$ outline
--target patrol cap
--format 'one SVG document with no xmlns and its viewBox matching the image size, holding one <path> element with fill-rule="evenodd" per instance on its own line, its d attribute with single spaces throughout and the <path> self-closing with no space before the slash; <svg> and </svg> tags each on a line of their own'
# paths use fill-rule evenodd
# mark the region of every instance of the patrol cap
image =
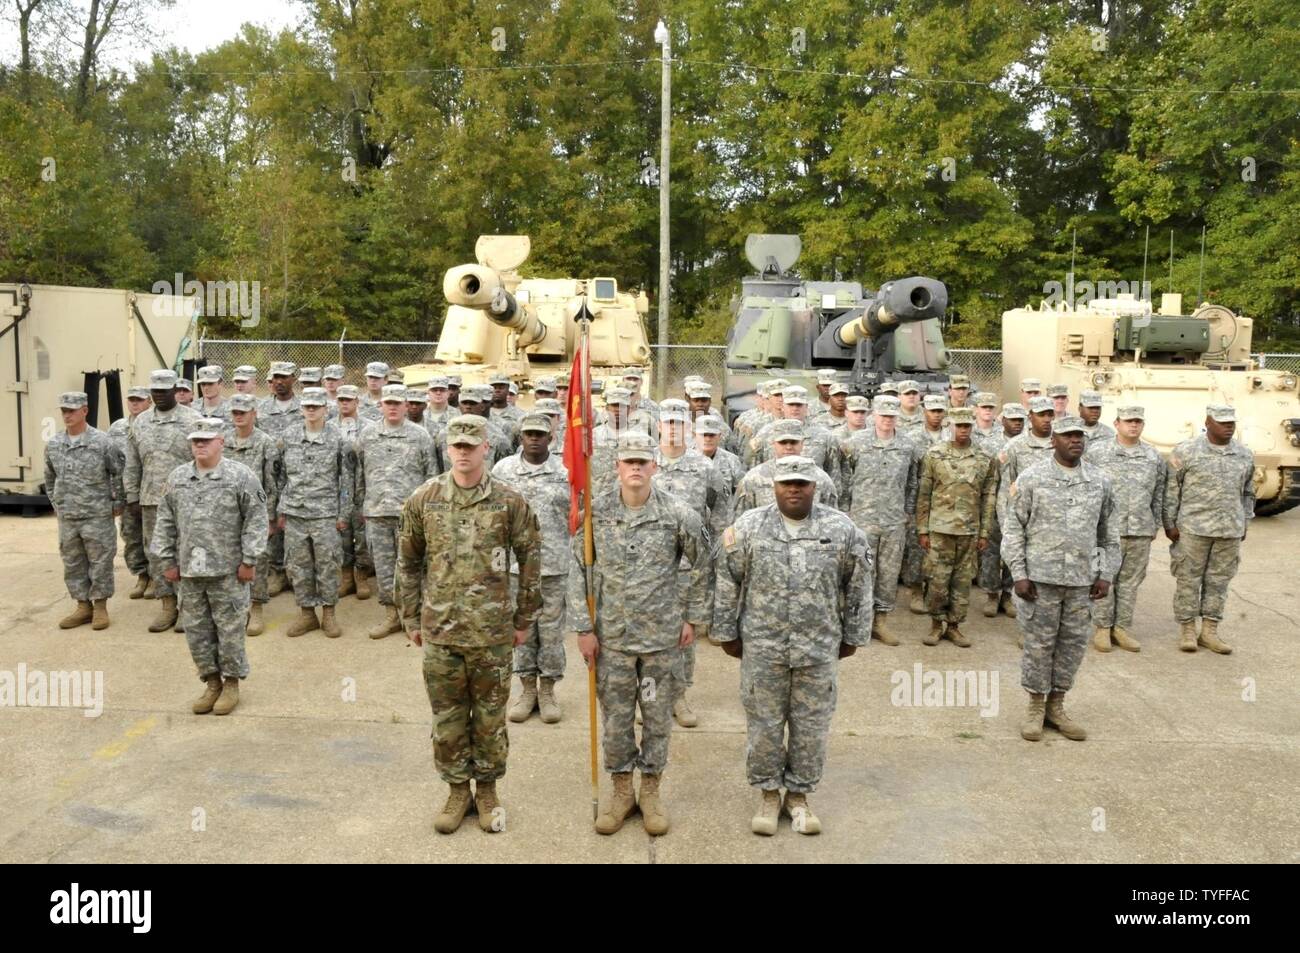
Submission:
<svg viewBox="0 0 1300 953">
<path fill-rule="evenodd" d="M 1031 377 L 1022 379 L 1020 383 L 1020 389 L 1026 393 L 1036 392 L 1041 393 L 1042 389 L 1042 385 L 1040 379 Z"/>
<path fill-rule="evenodd" d="M 346 374 L 346 370 L 344 366 L 339 364 L 325 366 L 322 375 L 322 379 L 327 380 L 341 380 L 345 378 Z"/>
<path fill-rule="evenodd" d="M 404 384 L 405 380 L 405 373 L 399 368 L 390 368 L 387 375 L 387 382 L 390 384 Z"/>
<path fill-rule="evenodd" d="M 1039 414 L 1047 412 L 1054 412 L 1054 405 L 1051 398 L 1041 395 L 1036 395 L 1030 399 L 1028 409 L 1031 414 Z"/>
<path fill-rule="evenodd" d="M 762 397 L 766 397 L 770 396 L 771 386 L 771 381 L 764 380 L 757 383 L 755 387 L 756 394 Z"/>
<path fill-rule="evenodd" d="M 1075 415 L 1063 414 L 1062 416 L 1053 420 L 1052 427 L 1052 434 L 1058 434 L 1073 432 L 1086 432 L 1086 426 L 1082 418 Z"/>
<path fill-rule="evenodd" d="M 780 377 L 768 381 L 769 391 L 769 396 L 773 396 L 784 393 L 785 388 L 790 387 L 790 381 Z"/>
<path fill-rule="evenodd" d="M 847 412 L 856 412 L 854 411 L 868 412 L 870 408 L 870 403 L 865 396 L 858 395 L 848 396 L 846 407 Z M 878 403 L 881 398 L 877 398 Z M 894 405 L 897 406 L 897 400 Z"/>
<path fill-rule="evenodd" d="M 303 367 L 299 372 L 299 381 L 302 383 L 309 383 L 313 384 L 321 382 L 322 377 L 322 371 L 320 367 Z"/>
<path fill-rule="evenodd" d="M 666 398 L 659 403 L 660 411 L 668 411 L 685 413 L 689 411 L 689 406 L 687 402 L 680 398 Z"/>
<path fill-rule="evenodd" d="M 943 410 L 947 409 L 947 400 L 941 395 L 931 394 L 925 396 L 922 402 L 924 410 L 928 411 L 935 410 Z"/>
<path fill-rule="evenodd" d="M 688 396 L 693 399 L 711 398 L 712 394 L 712 389 L 711 385 L 703 381 L 693 381 L 684 389 Z"/>
<path fill-rule="evenodd" d="M 884 416 L 898 416 L 901 410 L 901 403 L 898 397 L 882 394 L 877 396 L 872 405 L 872 409 L 875 415 Z M 849 398 L 850 409 L 857 409 L 852 406 L 855 398 Z"/>
<path fill-rule="evenodd" d="M 303 389 L 300 400 L 301 405 L 306 406 L 325 406 L 328 402 L 328 394 L 323 388 L 315 387 L 309 387 Z"/>
<path fill-rule="evenodd" d="M 798 404 L 808 404 L 807 389 L 798 385 L 790 385 L 785 387 L 782 393 L 784 403 L 793 405 Z"/>
<path fill-rule="evenodd" d="M 534 393 L 553 393 L 557 391 L 557 387 L 555 379 L 551 377 L 545 377 L 536 381 L 534 388 Z"/>
<path fill-rule="evenodd" d="M 218 418 L 207 417 L 196 420 L 194 424 L 195 429 L 188 433 L 188 440 L 205 439 L 213 439 L 223 436 L 224 421 Z"/>
<path fill-rule="evenodd" d="M 622 376 L 624 380 L 632 380 L 643 381 L 643 373 L 637 368 L 633 367 L 626 370 Z"/>
<path fill-rule="evenodd" d="M 769 441 L 773 443 L 778 442 L 785 442 L 802 441 L 805 436 L 803 422 L 796 419 L 790 418 L 777 421 L 770 426 L 769 435 Z"/>
<path fill-rule="evenodd" d="M 405 402 L 407 392 L 404 385 L 397 383 L 385 384 L 382 389 L 381 402 Z"/>
<path fill-rule="evenodd" d="M 448 380 L 448 387 L 461 387 L 462 383 L 462 377 L 459 375 L 448 375 L 447 382 Z"/>
<path fill-rule="evenodd" d="M 518 383 L 511 381 L 508 386 L 509 393 L 517 396 L 519 391 Z"/>
<path fill-rule="evenodd" d="M 888 381 L 880 385 L 879 392 L 883 394 L 888 394 L 898 396 L 899 394 L 899 386 L 896 382 Z"/>
<path fill-rule="evenodd" d="M 484 384 L 472 384 L 462 388 L 461 397 L 461 401 L 468 401 L 472 403 L 489 402 L 492 400 L 492 396 L 491 386 Z"/>
<path fill-rule="evenodd" d="M 209 383 L 220 383 L 224 376 L 224 370 L 221 365 L 212 364 L 197 368 L 195 380 L 198 384 Z"/>
<path fill-rule="evenodd" d="M 256 410 L 256 399 L 252 394 L 240 393 L 231 396 L 229 401 L 232 411 L 247 412 Z"/>
<path fill-rule="evenodd" d="M 405 390 L 405 398 L 408 403 L 415 403 L 427 405 L 428 401 L 428 396 L 426 390 L 417 388 L 409 388 Z"/>
<path fill-rule="evenodd" d="M 1002 408 L 1001 417 L 1009 419 L 1026 419 L 1028 416 L 1028 410 L 1020 403 L 1012 402 L 1002 404 Z"/>
<path fill-rule="evenodd" d="M 190 380 L 185 378 L 177 378 L 176 385 L 176 389 L 192 392 L 193 386 Z"/>
<path fill-rule="evenodd" d="M 87 393 L 80 391 L 61 392 L 59 399 L 59 407 L 65 409 L 73 409 L 88 406 L 88 398 Z"/>
<path fill-rule="evenodd" d="M 141 386 L 134 386 L 129 388 L 126 395 L 128 399 L 142 399 L 146 400 L 151 399 L 149 388 Z"/>
<path fill-rule="evenodd" d="M 898 383 L 898 393 L 902 395 L 913 392 L 920 392 L 920 385 L 914 380 L 905 380 Z"/>
<path fill-rule="evenodd" d="M 659 418 L 661 424 L 670 423 L 678 423 L 685 424 L 689 422 L 690 418 L 688 412 L 673 409 L 665 410 L 661 408 L 661 412 Z"/>
<path fill-rule="evenodd" d="M 1079 404 L 1086 407 L 1101 407 L 1103 403 L 1102 395 L 1098 391 L 1092 390 L 1083 390 L 1080 395 Z"/>
<path fill-rule="evenodd" d="M 978 392 L 975 396 L 976 407 L 991 407 L 996 408 L 998 405 L 997 395 L 991 392 Z"/>
<path fill-rule="evenodd" d="M 695 420 L 694 425 L 694 429 L 697 434 L 714 435 L 722 434 L 723 422 L 721 418 L 712 414 L 704 414 Z"/>
<path fill-rule="evenodd" d="M 377 377 L 386 378 L 389 370 L 387 363 L 375 361 L 367 364 L 365 373 L 367 377 Z"/>
<path fill-rule="evenodd" d="M 816 482 L 816 474 L 817 466 L 812 459 L 799 455 L 794 455 L 780 458 L 774 462 L 772 479 L 774 483 L 787 482 Z"/>
<path fill-rule="evenodd" d="M 487 430 L 487 420 L 479 415 L 467 415 L 463 414 L 452 418 L 447 425 L 446 438 L 449 446 L 460 445 L 477 446 L 482 444 L 486 440 Z"/>
<path fill-rule="evenodd" d="M 829 396 L 844 395 L 848 395 L 849 391 L 847 384 L 838 381 L 831 384 L 829 388 Z"/>
<path fill-rule="evenodd" d="M 520 431 L 537 431 L 544 432 L 549 434 L 552 430 L 552 423 L 550 417 L 544 413 L 539 411 L 534 411 L 524 415 L 520 422 Z"/>
<path fill-rule="evenodd" d="M 338 399 L 343 400 L 344 399 L 355 400 L 359 398 L 359 390 L 356 385 L 344 384 L 339 387 L 337 393 Z"/>
<path fill-rule="evenodd" d="M 557 375 L 556 380 L 557 390 L 560 388 L 569 388 L 570 376 L 569 372 L 563 372 Z"/>
<path fill-rule="evenodd" d="M 618 442 L 617 455 L 618 460 L 629 461 L 651 461 L 655 460 L 654 444 L 649 436 L 638 431 L 631 431 L 620 435 Z"/>
<path fill-rule="evenodd" d="M 1068 397 L 1068 386 L 1063 384 L 1052 384 L 1047 387 L 1046 394 L 1049 397 L 1057 397 L 1064 396 Z"/>
<path fill-rule="evenodd" d="M 543 413 L 550 415 L 562 415 L 564 411 L 562 406 L 558 400 L 553 398 L 541 398 L 534 401 L 534 409 Z"/>
<path fill-rule="evenodd" d="M 1207 416 L 1217 422 L 1236 422 L 1235 410 L 1232 406 L 1224 404 L 1209 404 L 1206 409 Z"/>
<path fill-rule="evenodd" d="M 624 388 L 610 387 L 605 393 L 604 398 L 606 405 L 615 404 L 628 404 L 630 399 L 630 392 Z"/>
<path fill-rule="evenodd" d="M 426 387 L 427 390 L 442 389 L 448 389 L 448 377 L 441 375 L 436 375 L 429 378 Z"/>
<path fill-rule="evenodd" d="M 177 376 L 174 371 L 163 369 L 151 371 L 149 379 L 149 386 L 151 390 L 166 390 L 175 389 L 177 382 Z"/>
<path fill-rule="evenodd" d="M 511 382 L 511 378 L 506 373 L 498 372 L 491 375 L 488 379 L 488 384 L 493 386 L 500 385 L 509 385 Z"/>
<path fill-rule="evenodd" d="M 819 384 L 828 384 L 833 383 L 836 379 L 836 371 L 832 368 L 820 368 L 817 373 L 817 379 Z"/>
<path fill-rule="evenodd" d="M 957 407 L 950 410 L 948 416 L 949 425 L 974 425 L 974 414 L 972 409 L 968 407 Z"/>
<path fill-rule="evenodd" d="M 949 376 L 949 389 L 965 388 L 970 389 L 970 380 L 968 376 L 959 374 Z"/>
<path fill-rule="evenodd" d="M 297 367 L 293 362 L 281 361 L 272 362 L 267 376 L 268 380 L 276 376 L 295 376 L 297 372 Z"/>
<path fill-rule="evenodd" d="M 1140 405 L 1122 405 L 1117 410 L 1116 418 L 1120 420 L 1144 420 L 1145 416 L 1144 407 Z"/>
<path fill-rule="evenodd" d="M 247 381 L 256 379 L 257 375 L 257 370 L 255 366 L 251 365 L 241 365 L 236 367 L 232 375 L 232 380 L 237 381 Z"/>
</svg>

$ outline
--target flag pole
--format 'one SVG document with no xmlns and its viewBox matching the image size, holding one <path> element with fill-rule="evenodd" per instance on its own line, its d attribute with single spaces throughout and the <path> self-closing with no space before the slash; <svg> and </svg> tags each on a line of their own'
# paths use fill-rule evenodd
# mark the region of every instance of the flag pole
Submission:
<svg viewBox="0 0 1300 953">
<path fill-rule="evenodd" d="M 594 635 L 596 630 L 596 609 L 594 591 L 594 565 L 595 559 L 592 514 L 591 454 L 583 453 L 583 464 L 585 471 L 583 495 L 583 525 L 585 582 L 587 608 Z M 598 818 L 599 787 L 596 670 L 593 664 L 588 667 L 588 685 L 592 819 Z M 583 427 L 588 429 L 593 422 L 589 346 L 590 318 L 582 317 L 579 322 L 581 331 L 580 345 L 582 356 L 582 374 L 581 389 Z M 584 432 L 582 447 L 586 448 L 589 436 Z"/>
</svg>

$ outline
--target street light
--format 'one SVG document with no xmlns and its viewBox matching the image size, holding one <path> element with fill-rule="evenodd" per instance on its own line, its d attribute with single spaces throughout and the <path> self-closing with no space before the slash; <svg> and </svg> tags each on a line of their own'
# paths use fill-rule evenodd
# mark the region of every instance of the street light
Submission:
<svg viewBox="0 0 1300 953">
<path fill-rule="evenodd" d="M 655 368 L 661 395 L 664 390 L 664 376 L 667 358 L 670 287 L 670 247 L 669 230 L 670 212 L 669 189 L 671 114 L 671 37 L 663 21 L 659 19 L 654 32 L 654 40 L 661 45 L 661 155 L 659 172 L 660 182 L 660 269 L 658 315 L 658 329 L 659 359 Z"/>
</svg>

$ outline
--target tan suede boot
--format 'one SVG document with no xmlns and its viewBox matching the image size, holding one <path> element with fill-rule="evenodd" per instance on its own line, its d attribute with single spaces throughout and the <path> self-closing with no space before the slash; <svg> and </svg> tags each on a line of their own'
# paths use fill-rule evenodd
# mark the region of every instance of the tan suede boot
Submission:
<svg viewBox="0 0 1300 953">
<path fill-rule="evenodd" d="M 289 637 L 298 637 L 320 628 L 320 622 L 316 615 L 314 607 L 300 607 L 299 618 L 289 628 L 285 634 Z"/>
<path fill-rule="evenodd" d="M 354 577 L 356 588 L 356 598 L 361 601 L 367 600 L 371 598 L 373 594 L 373 587 L 372 583 L 373 575 L 361 569 L 354 569 Z"/>
<path fill-rule="evenodd" d="M 698 717 L 687 700 L 684 687 L 672 705 L 672 713 L 678 724 L 683 727 L 689 728 L 698 726 Z"/>
<path fill-rule="evenodd" d="M 1141 648 L 1140 643 L 1129 635 L 1126 629 L 1118 625 L 1112 628 L 1112 639 L 1114 643 L 1124 650 L 1134 652 L 1139 652 Z"/>
<path fill-rule="evenodd" d="M 70 614 L 61 619 L 58 623 L 60 629 L 71 629 L 92 622 L 94 611 L 91 601 L 78 600 L 76 607 Z"/>
<path fill-rule="evenodd" d="M 356 592 L 356 581 L 353 567 L 345 567 L 341 570 L 339 587 L 337 593 L 337 598 L 341 599 Z"/>
<path fill-rule="evenodd" d="M 787 792 L 782 807 L 782 812 L 791 818 L 792 829 L 799 833 L 806 835 L 818 835 L 821 831 L 821 823 L 808 804 L 806 794 L 794 792 Z"/>
<path fill-rule="evenodd" d="M 1196 643 L 1218 654 L 1231 654 L 1232 650 L 1231 646 L 1219 639 L 1217 635 L 1218 620 L 1203 618 L 1200 633 Z"/>
<path fill-rule="evenodd" d="M 543 677 L 539 681 L 538 704 L 542 723 L 553 724 L 559 722 L 562 717 L 562 711 L 555 697 L 554 691 L 555 685 L 555 679 Z"/>
<path fill-rule="evenodd" d="M 621 829 L 627 817 L 636 811 L 637 807 L 633 792 L 631 772 L 621 772 L 612 774 L 613 792 L 605 808 L 598 816 L 595 822 L 595 830 L 602 835 L 612 834 Z"/>
<path fill-rule="evenodd" d="M 1098 652 L 1107 653 L 1111 651 L 1111 628 L 1099 626 L 1095 627 L 1093 639 L 1093 646 Z"/>
<path fill-rule="evenodd" d="M 751 832 L 763 836 L 772 836 L 777 833 L 782 805 L 780 791 L 776 789 L 762 790 L 757 810 L 751 820 Z"/>
<path fill-rule="evenodd" d="M 660 775 L 649 775 L 642 773 L 638 804 L 642 814 L 645 832 L 653 836 L 665 834 L 669 829 L 669 819 L 660 797 L 659 789 Z"/>
<path fill-rule="evenodd" d="M 1046 695 L 1039 693 L 1031 693 L 1025 717 L 1020 730 L 1023 739 L 1030 741 L 1038 741 L 1042 738 L 1045 715 L 1045 705 Z"/>
<path fill-rule="evenodd" d="M 970 647 L 971 643 L 967 637 L 960 631 L 959 623 L 948 621 L 944 637 L 949 639 L 955 645 L 959 647 L 966 648 Z"/>
<path fill-rule="evenodd" d="M 1071 740 L 1082 741 L 1086 739 L 1087 735 L 1084 728 L 1071 720 L 1063 707 L 1064 691 L 1054 691 L 1049 694 L 1046 705 L 1045 722 L 1056 728 L 1062 735 Z"/>
<path fill-rule="evenodd" d="M 1193 620 L 1180 623 L 1180 636 L 1179 649 L 1185 652 L 1196 652 L 1198 640 L 1195 623 Z"/>
<path fill-rule="evenodd" d="M 196 714 L 205 714 L 211 712 L 222 692 L 222 680 L 220 675 L 215 674 L 208 677 L 205 682 L 206 686 L 204 693 L 192 703 L 192 711 Z"/>
<path fill-rule="evenodd" d="M 495 781 L 478 781 L 475 785 L 475 807 L 479 818 L 478 822 L 481 830 L 488 833 L 505 832 L 505 818 L 504 809 L 500 804 L 497 794 Z"/>
<path fill-rule="evenodd" d="M 341 636 L 342 632 L 337 620 L 335 613 L 335 606 L 329 605 L 323 605 L 321 608 L 320 628 L 327 637 L 332 638 L 337 638 Z"/>
<path fill-rule="evenodd" d="M 250 610 L 248 623 L 246 629 L 246 635 L 250 637 L 258 636 L 264 632 L 263 604 L 259 603 L 252 603 Z"/>
<path fill-rule="evenodd" d="M 1017 611 L 1012 593 L 1003 593 L 1000 603 L 1000 607 L 1009 618 L 1015 619 L 1017 616 Z"/>
<path fill-rule="evenodd" d="M 982 610 L 984 616 L 990 618 L 996 617 L 999 607 L 1000 597 L 1000 593 L 986 593 L 986 600 Z"/>
<path fill-rule="evenodd" d="M 156 590 L 156 585 L 153 579 L 150 578 L 142 598 L 146 600 L 154 600 L 158 598 Z"/>
<path fill-rule="evenodd" d="M 930 630 L 923 638 L 923 644 L 929 646 L 934 646 L 938 645 L 944 633 L 944 620 L 932 618 Z"/>
<path fill-rule="evenodd" d="M 533 675 L 520 676 L 520 681 L 522 689 L 521 693 L 509 710 L 508 715 L 511 722 L 520 723 L 527 721 L 537 706 L 538 697 L 537 686 L 537 676 Z"/>
<path fill-rule="evenodd" d="M 93 608 L 92 629 L 97 630 L 107 629 L 111 623 L 107 612 L 106 599 L 93 600 Z"/>
<path fill-rule="evenodd" d="M 437 832 L 445 834 L 451 833 L 457 830 L 462 822 L 468 810 L 471 801 L 470 782 L 451 783 L 448 798 L 439 814 L 435 818 L 434 827 Z"/>
<path fill-rule="evenodd" d="M 909 603 L 909 607 L 910 611 L 916 614 L 925 614 L 927 611 L 924 601 L 921 586 L 911 587 L 911 593 Z"/>
<path fill-rule="evenodd" d="M 237 707 L 239 700 L 240 679 L 233 677 L 224 677 L 222 681 L 222 688 L 220 696 L 214 705 L 212 710 L 215 715 L 227 715 Z"/>
<path fill-rule="evenodd" d="M 166 631 L 174 626 L 178 620 L 177 599 L 175 595 L 161 597 L 159 613 L 148 627 L 148 631 L 155 633 Z"/>
<path fill-rule="evenodd" d="M 268 596 L 273 598 L 286 590 L 289 586 L 287 574 L 283 569 L 272 569 L 268 581 Z"/>
<path fill-rule="evenodd" d="M 889 646 L 896 646 L 900 644 L 899 639 L 891 632 L 887 626 L 888 613 L 878 612 L 874 615 L 872 629 L 872 636 L 883 644 Z"/>
<path fill-rule="evenodd" d="M 382 639 L 392 634 L 402 631 L 402 625 L 399 613 L 395 605 L 384 606 L 386 618 L 368 631 L 368 637 L 375 640 Z"/>
<path fill-rule="evenodd" d="M 144 598 L 146 592 L 150 584 L 150 579 L 147 573 L 143 573 L 138 576 L 134 587 L 128 595 L 128 598 L 134 600 Z"/>
</svg>

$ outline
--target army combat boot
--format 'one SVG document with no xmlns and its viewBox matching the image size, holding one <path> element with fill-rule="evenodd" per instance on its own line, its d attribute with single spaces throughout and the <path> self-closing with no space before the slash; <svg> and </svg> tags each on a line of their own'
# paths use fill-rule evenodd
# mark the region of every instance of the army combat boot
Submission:
<svg viewBox="0 0 1300 953">
<path fill-rule="evenodd" d="M 323 605 L 321 611 L 320 628 L 327 637 L 332 638 L 337 638 L 341 636 L 342 632 L 335 615 L 335 606 L 331 605 Z"/>
<path fill-rule="evenodd" d="M 542 677 L 539 684 L 538 703 L 542 723 L 553 724 L 559 722 L 562 716 L 562 711 L 554 695 L 555 679 Z"/>
<path fill-rule="evenodd" d="M 1180 636 L 1179 649 L 1185 652 L 1197 652 L 1197 647 L 1198 639 L 1194 620 L 1180 623 Z"/>
<path fill-rule="evenodd" d="M 396 605 L 384 606 L 386 618 L 368 631 L 368 637 L 375 640 L 382 639 L 389 635 L 402 631 L 401 620 Z"/>
<path fill-rule="evenodd" d="M 263 604 L 259 603 L 252 603 L 250 608 L 249 617 L 246 629 L 246 635 L 251 637 L 264 633 Z"/>
<path fill-rule="evenodd" d="M 985 617 L 991 618 L 995 617 L 998 613 L 1000 601 L 1000 593 L 986 593 L 986 599 L 985 604 L 982 608 L 982 612 Z"/>
<path fill-rule="evenodd" d="M 137 577 L 135 586 L 128 595 L 128 598 L 133 600 L 143 598 L 150 584 L 150 579 L 148 573 L 142 573 Z"/>
<path fill-rule="evenodd" d="M 1096 650 L 1103 653 L 1107 653 L 1111 651 L 1111 628 L 1099 626 L 1094 629 L 1093 646 Z"/>
<path fill-rule="evenodd" d="M 97 630 L 102 630 L 108 628 L 110 623 L 105 599 L 93 600 L 93 606 L 92 629 Z"/>
<path fill-rule="evenodd" d="M 660 776 L 642 773 L 638 800 L 639 808 L 643 816 L 644 832 L 653 836 L 665 834 L 669 829 L 669 819 L 660 799 L 659 788 Z"/>
<path fill-rule="evenodd" d="M 815 835 L 821 833 L 821 826 L 820 821 L 808 805 L 806 794 L 787 791 L 782 807 L 782 812 L 791 818 L 792 829 L 798 833 L 809 835 Z"/>
<path fill-rule="evenodd" d="M 236 677 L 223 677 L 222 682 L 222 687 L 220 696 L 212 708 L 212 712 L 217 715 L 227 715 L 235 709 L 239 701 L 239 692 L 240 680 Z"/>
<path fill-rule="evenodd" d="M 612 775 L 614 789 L 605 810 L 600 813 L 595 822 L 595 830 L 602 835 L 612 834 L 621 829 L 626 818 L 636 811 L 637 807 L 632 785 L 632 772 L 618 772 Z"/>
<path fill-rule="evenodd" d="M 289 637 L 297 637 L 320 628 L 320 623 L 313 607 L 303 606 L 300 610 L 299 618 L 289 628 L 285 634 Z"/>
<path fill-rule="evenodd" d="M 356 581 L 353 567 L 345 567 L 341 569 L 340 582 L 337 593 L 337 598 L 341 599 L 356 592 Z"/>
<path fill-rule="evenodd" d="M 1052 691 L 1048 697 L 1046 707 L 1046 723 L 1056 728 L 1062 735 L 1071 740 L 1080 741 L 1085 740 L 1087 736 L 1084 728 L 1071 720 L 1063 708 L 1063 700 L 1066 693 L 1062 691 Z"/>
<path fill-rule="evenodd" d="M 354 577 L 356 588 L 356 598 L 361 601 L 370 599 L 373 594 L 373 588 L 371 584 L 372 575 L 364 570 L 355 567 L 354 572 Z"/>
<path fill-rule="evenodd" d="M 881 612 L 877 612 L 873 618 L 872 631 L 872 636 L 883 644 L 889 646 L 896 646 L 900 644 L 898 638 L 887 627 L 887 621 L 888 613 Z"/>
<path fill-rule="evenodd" d="M 192 703 L 192 711 L 196 714 L 203 714 L 211 712 L 222 691 L 222 679 L 220 675 L 214 674 L 206 678 L 206 687 L 204 693 Z"/>
<path fill-rule="evenodd" d="M 1128 634 L 1127 630 L 1117 625 L 1112 628 L 1112 637 L 1114 644 L 1118 645 L 1121 649 L 1133 652 L 1139 652 L 1141 647 L 1139 642 L 1133 638 Z"/>
<path fill-rule="evenodd" d="M 175 595 L 161 597 L 159 613 L 148 627 L 148 631 L 155 633 L 162 632 L 172 628 L 178 621 L 177 599 Z"/>
<path fill-rule="evenodd" d="M 448 798 L 439 814 L 435 818 L 434 827 L 437 832 L 447 834 L 454 832 L 458 829 L 463 820 L 471 802 L 470 783 L 466 781 L 451 784 Z"/>
<path fill-rule="evenodd" d="M 1017 617 L 1017 612 L 1013 596 L 1010 592 L 1004 592 L 1001 597 L 1000 606 L 1004 612 L 1008 617 L 1013 619 Z"/>
<path fill-rule="evenodd" d="M 762 790 L 758 807 L 751 821 L 751 831 L 756 834 L 764 836 L 772 836 L 777 833 L 781 806 L 781 798 L 780 791 L 776 789 Z"/>
<path fill-rule="evenodd" d="M 1022 723 L 1020 731 L 1023 739 L 1030 741 L 1039 741 L 1042 737 L 1045 714 L 1045 694 L 1031 692 L 1025 718 Z"/>
<path fill-rule="evenodd" d="M 919 585 L 910 587 L 911 591 L 909 606 L 910 611 L 916 614 L 925 614 L 927 610 L 924 601 L 921 586 Z"/>
<path fill-rule="evenodd" d="M 60 629 L 71 629 L 91 622 L 94 615 L 92 602 L 78 599 L 76 608 L 67 616 L 60 620 L 58 624 Z"/>
<path fill-rule="evenodd" d="M 268 595 L 272 597 L 276 596 L 285 591 L 289 586 L 287 575 L 284 569 L 273 569 L 268 580 Z"/>
<path fill-rule="evenodd" d="M 480 829 L 488 833 L 504 832 L 505 828 L 505 814 L 497 796 L 495 781 L 478 781 L 475 785 L 475 807 L 478 814 Z"/>
<path fill-rule="evenodd" d="M 1219 639 L 1217 635 L 1218 620 L 1203 617 L 1200 634 L 1196 643 L 1218 654 L 1231 654 L 1232 650 L 1231 646 Z"/>
<path fill-rule="evenodd" d="M 923 644 L 930 646 L 934 646 L 938 644 L 943 635 L 944 629 L 944 621 L 941 619 L 932 618 L 930 630 L 923 638 Z"/>
<path fill-rule="evenodd" d="M 537 684 L 537 676 L 533 675 L 519 677 L 522 688 L 520 696 L 510 708 L 508 714 L 510 721 L 520 723 L 527 721 L 536 707 L 538 699 Z"/>
<path fill-rule="evenodd" d="M 944 637 L 949 639 L 955 645 L 959 647 L 966 648 L 971 646 L 971 642 L 961 631 L 957 622 L 949 621 L 945 632 Z"/>
<path fill-rule="evenodd" d="M 698 717 L 690 706 L 683 689 L 674 701 L 672 708 L 672 712 L 675 719 L 680 726 L 690 728 L 698 725 Z"/>
</svg>

